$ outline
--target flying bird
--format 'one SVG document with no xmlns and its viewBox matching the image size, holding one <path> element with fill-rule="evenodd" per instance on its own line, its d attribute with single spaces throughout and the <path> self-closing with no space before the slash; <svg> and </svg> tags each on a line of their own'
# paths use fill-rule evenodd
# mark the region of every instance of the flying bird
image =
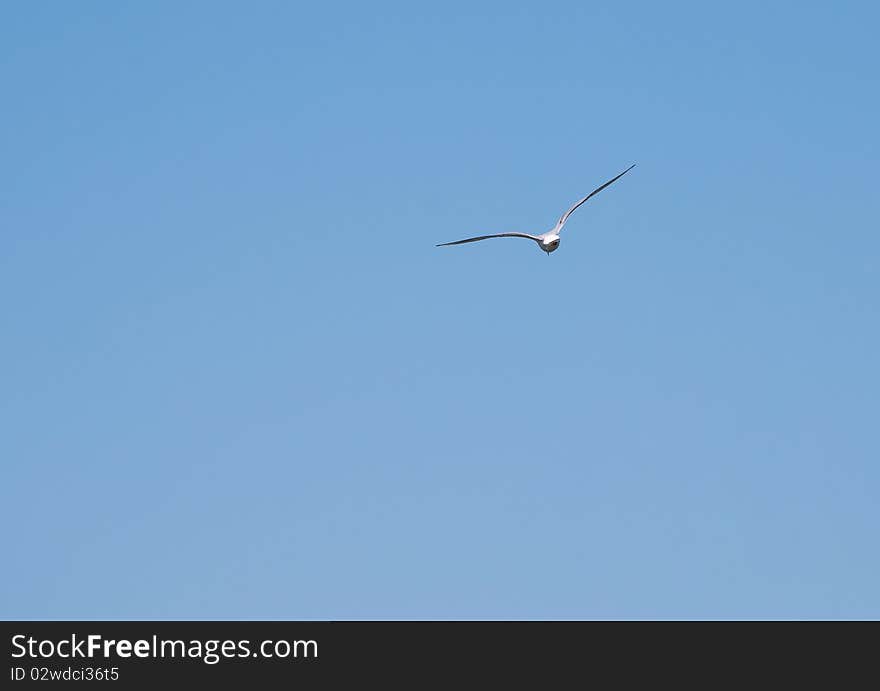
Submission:
<svg viewBox="0 0 880 691">
<path fill-rule="evenodd" d="M 516 232 L 512 232 L 484 235 L 436 245 L 437 247 L 463 244 L 493 238 L 510 237 L 525 238 L 537 242 L 541 250 L 549 254 L 558 248 L 560 241 L 559 235 L 572 213 L 589 199 L 616 181 L 635 166 L 634 164 L 624 171 L 594 190 L 589 194 L 578 201 L 560 217 L 553 229 L 540 235 L 534 235 Z"/>
</svg>

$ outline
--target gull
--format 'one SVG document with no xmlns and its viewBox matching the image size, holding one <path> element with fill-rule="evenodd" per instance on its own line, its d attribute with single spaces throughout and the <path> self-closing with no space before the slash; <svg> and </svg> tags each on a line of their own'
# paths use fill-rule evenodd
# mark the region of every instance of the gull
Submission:
<svg viewBox="0 0 880 691">
<path fill-rule="evenodd" d="M 635 166 L 634 164 L 624 171 L 594 190 L 589 194 L 578 201 L 560 217 L 553 229 L 540 235 L 534 235 L 516 232 L 512 232 L 484 235 L 436 245 L 437 247 L 464 244 L 492 238 L 510 237 L 525 238 L 537 242 L 541 250 L 549 254 L 558 248 L 560 240 L 559 234 L 572 213 L 589 199 L 616 181 Z"/>
</svg>

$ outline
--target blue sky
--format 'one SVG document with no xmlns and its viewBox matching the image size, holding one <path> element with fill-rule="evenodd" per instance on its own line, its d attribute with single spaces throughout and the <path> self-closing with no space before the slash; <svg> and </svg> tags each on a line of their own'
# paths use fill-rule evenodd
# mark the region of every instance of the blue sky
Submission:
<svg viewBox="0 0 880 691">
<path fill-rule="evenodd" d="M 880 618 L 878 415 L 880 408 L 880 196 L 876 191 L 880 112 L 876 4 L 534 3 L 45 3 L 18 2 L 0 8 L 0 295 L 1 616 L 7 618 L 176 619 Z M 638 167 L 572 215 L 558 251 L 548 258 L 525 240 L 499 240 L 446 249 L 434 244 L 491 231 L 545 232 L 571 203 L 634 162 Z"/>
</svg>

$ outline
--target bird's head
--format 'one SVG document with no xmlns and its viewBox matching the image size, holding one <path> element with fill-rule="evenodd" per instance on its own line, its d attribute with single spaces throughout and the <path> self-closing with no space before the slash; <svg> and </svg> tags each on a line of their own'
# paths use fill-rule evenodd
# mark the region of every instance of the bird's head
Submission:
<svg viewBox="0 0 880 691">
<path fill-rule="evenodd" d="M 541 241 L 541 249 L 549 254 L 551 252 L 557 249 L 559 245 L 560 240 L 559 236 L 554 234 L 543 238 Z"/>
</svg>

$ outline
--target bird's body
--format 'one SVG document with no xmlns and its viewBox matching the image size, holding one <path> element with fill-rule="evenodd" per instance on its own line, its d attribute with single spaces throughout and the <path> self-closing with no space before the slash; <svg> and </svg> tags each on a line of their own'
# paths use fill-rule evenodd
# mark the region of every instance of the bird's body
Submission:
<svg viewBox="0 0 880 691">
<path fill-rule="evenodd" d="M 558 248 L 560 241 L 559 235 L 551 231 L 550 233 L 546 233 L 541 236 L 540 245 L 542 250 L 549 254 Z"/>
<path fill-rule="evenodd" d="M 618 175 L 602 185 L 576 203 L 560 217 L 553 229 L 542 234 L 536 235 L 514 232 L 492 234 L 474 237 L 452 242 L 438 244 L 437 246 L 448 246 L 469 243 L 491 238 L 506 237 L 519 237 L 533 240 L 538 243 L 541 250 L 549 254 L 558 248 L 560 241 L 560 234 L 570 215 L 580 206 L 590 198 L 610 185 L 634 167 L 634 164 Z"/>
</svg>

